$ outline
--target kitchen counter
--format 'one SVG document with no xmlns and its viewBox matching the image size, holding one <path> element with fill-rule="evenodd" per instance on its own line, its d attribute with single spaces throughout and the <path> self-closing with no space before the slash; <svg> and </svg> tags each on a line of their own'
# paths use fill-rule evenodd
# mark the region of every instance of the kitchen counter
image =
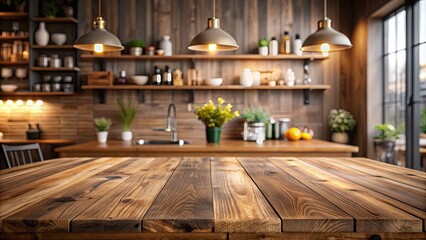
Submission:
<svg viewBox="0 0 426 240">
<path fill-rule="evenodd" d="M 220 142 L 220 144 L 194 143 L 181 146 L 177 145 L 139 145 L 118 141 L 110 140 L 105 144 L 100 144 L 96 141 L 57 148 L 54 150 L 60 153 L 61 157 L 149 157 L 191 156 L 213 156 L 217 157 L 230 156 L 262 156 L 266 157 L 273 156 L 322 157 L 349 157 L 358 152 L 358 146 L 345 145 L 314 139 L 307 141 L 302 140 L 298 141 L 268 140 L 262 145 L 258 145 L 254 142 L 247 142 L 240 140 L 225 140 Z"/>
<path fill-rule="evenodd" d="M 296 158 L 292 157 L 272 158 L 235 157 L 219 158 L 174 158 L 64 158 L 35 163 L 0 171 L 0 239 L 181 239 L 345 239 L 349 238 L 364 239 L 398 238 L 411 239 L 425 239 L 426 173 L 398 167 L 363 158 Z"/>
</svg>

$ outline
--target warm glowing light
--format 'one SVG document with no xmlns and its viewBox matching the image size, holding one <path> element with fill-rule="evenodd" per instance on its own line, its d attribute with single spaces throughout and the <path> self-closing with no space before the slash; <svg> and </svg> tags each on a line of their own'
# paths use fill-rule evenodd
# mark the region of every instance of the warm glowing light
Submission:
<svg viewBox="0 0 426 240">
<path fill-rule="evenodd" d="M 41 100 L 37 100 L 36 103 L 36 105 L 41 106 L 43 103 L 43 101 Z"/>
<path fill-rule="evenodd" d="M 320 48 L 322 52 L 329 52 L 330 50 L 330 45 L 328 43 L 325 43 L 321 44 Z"/>
<path fill-rule="evenodd" d="M 213 52 L 217 50 L 217 44 L 209 44 L 208 47 L 209 51 Z"/>
<path fill-rule="evenodd" d="M 34 104 L 33 100 L 27 100 L 26 104 L 30 106 Z"/>
<path fill-rule="evenodd" d="M 3 100 L 0 100 L 0 105 L 3 105 Z"/>
<path fill-rule="evenodd" d="M 94 51 L 97 53 L 102 53 L 104 51 L 103 44 L 94 44 Z"/>
<path fill-rule="evenodd" d="M 22 53 L 22 57 L 24 60 L 28 60 L 29 58 L 29 52 L 27 51 L 23 51 Z"/>
<path fill-rule="evenodd" d="M 10 106 L 11 104 L 12 106 L 13 102 L 12 100 L 8 100 L 7 99 L 6 104 Z"/>
<path fill-rule="evenodd" d="M 327 51 L 323 51 L 322 54 L 322 56 L 327 57 L 329 56 L 329 52 Z"/>
<path fill-rule="evenodd" d="M 20 106 L 24 104 L 23 100 L 17 100 L 16 104 L 17 102 L 17 105 L 21 105 Z"/>
</svg>

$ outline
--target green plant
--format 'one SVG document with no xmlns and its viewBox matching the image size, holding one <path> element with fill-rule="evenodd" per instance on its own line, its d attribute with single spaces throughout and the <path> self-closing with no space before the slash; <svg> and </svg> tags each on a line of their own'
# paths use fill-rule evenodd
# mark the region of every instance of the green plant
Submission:
<svg viewBox="0 0 426 240">
<path fill-rule="evenodd" d="M 43 0 L 42 4 L 43 10 L 43 12 L 44 16 L 49 17 L 54 17 L 56 16 L 58 12 L 58 8 L 56 4 L 56 0 Z"/>
<path fill-rule="evenodd" d="M 426 135 L 426 108 L 423 108 L 420 113 L 420 129 L 421 133 L 425 133 Z"/>
<path fill-rule="evenodd" d="M 244 110 L 243 114 L 241 114 L 241 116 L 245 121 L 250 122 L 262 122 L 266 124 L 269 120 L 270 116 L 269 113 L 265 112 L 262 108 L 258 107 L 258 108 Z"/>
<path fill-rule="evenodd" d="M 140 40 L 131 40 L 127 42 L 123 45 L 127 48 L 137 47 L 144 48 L 145 46 L 144 42 Z"/>
<path fill-rule="evenodd" d="M 98 132 L 99 131 L 108 131 L 113 123 L 111 119 L 102 117 L 100 118 L 95 118 L 94 120 L 94 124 Z"/>
<path fill-rule="evenodd" d="M 126 106 L 121 99 L 117 99 L 117 103 L 119 107 L 120 112 L 118 114 L 119 119 L 122 126 L 123 131 L 129 131 L 132 123 L 133 122 L 136 115 L 137 109 L 137 107 L 133 105 L 132 104 L 131 102 Z"/>
<path fill-rule="evenodd" d="M 223 98 L 218 98 L 217 105 L 211 100 L 207 101 L 209 102 L 205 104 L 202 107 L 196 106 L 195 109 L 196 118 L 203 122 L 206 126 L 211 128 L 214 127 L 221 127 L 230 120 L 236 117 L 240 116 L 238 111 L 232 111 L 232 105 L 228 103 L 228 104 L 224 105 L 225 101 Z"/>
<path fill-rule="evenodd" d="M 269 40 L 265 38 L 261 38 L 258 43 L 258 46 L 261 47 L 269 46 Z"/>
<path fill-rule="evenodd" d="M 398 139 L 398 133 L 394 126 L 391 124 L 383 123 L 385 124 L 381 124 L 375 125 L 375 127 L 374 128 L 379 131 L 379 134 L 374 137 L 374 139 L 385 140 L 393 140 Z"/>
<path fill-rule="evenodd" d="M 354 129 L 356 125 L 356 121 L 352 115 L 347 111 L 342 109 L 332 109 L 329 114 L 328 119 L 328 123 L 329 127 L 332 132 L 346 132 L 350 131 Z"/>
</svg>

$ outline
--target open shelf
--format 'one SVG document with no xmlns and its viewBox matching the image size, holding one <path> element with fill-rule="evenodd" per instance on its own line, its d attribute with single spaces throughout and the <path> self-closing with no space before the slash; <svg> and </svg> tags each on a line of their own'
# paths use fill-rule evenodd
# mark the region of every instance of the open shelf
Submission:
<svg viewBox="0 0 426 240">
<path fill-rule="evenodd" d="M 78 21 L 76 18 L 72 17 L 48 17 L 50 18 L 44 17 L 32 17 L 31 20 L 35 22 L 39 22 L 54 23 L 78 23 Z"/>
<path fill-rule="evenodd" d="M 70 96 L 75 95 L 75 92 L 0 92 L 0 96 Z"/>
<path fill-rule="evenodd" d="M 71 68 L 65 67 L 56 68 L 50 67 L 32 67 L 31 70 L 34 71 L 38 71 L 55 72 L 68 72 L 72 71 L 79 72 L 80 70 L 80 68 L 76 67 Z"/>
<path fill-rule="evenodd" d="M 29 38 L 28 36 L 24 37 L 18 36 L 0 36 L 0 40 L 12 40 L 10 41 L 15 40 L 28 40 Z"/>
<path fill-rule="evenodd" d="M 84 85 L 81 89 L 102 90 L 326 90 L 330 88 L 330 85 L 306 85 L 284 86 L 277 86 L 273 87 L 267 86 L 260 86 L 246 87 L 239 85 L 210 86 L 166 86 L 144 85 L 124 85 L 102 86 Z"/>
<path fill-rule="evenodd" d="M 28 18 L 28 13 L 26 12 L 0 12 L 0 19 L 15 20 Z"/>
<path fill-rule="evenodd" d="M 45 46 L 35 45 L 31 45 L 31 48 L 34 49 L 71 49 L 71 50 L 73 49 L 73 45 L 49 45 Z"/>
<path fill-rule="evenodd" d="M 10 61 L 6 61 L 0 60 L 0 65 L 7 65 L 11 66 L 18 65 L 27 65 L 30 63 L 27 61 L 18 61 L 14 62 Z"/>
<path fill-rule="evenodd" d="M 91 60 L 94 59 L 117 60 L 123 60 L 121 61 L 130 60 L 152 60 L 169 61 L 190 60 L 194 59 L 201 60 L 321 60 L 327 58 L 319 54 L 313 55 L 304 55 L 300 56 L 292 54 L 282 54 L 275 56 L 263 56 L 256 54 L 245 54 L 223 55 L 219 54 L 215 55 L 207 54 L 180 54 L 169 56 L 163 56 L 153 55 L 155 56 L 145 55 L 138 56 L 130 55 L 102 55 L 82 54 L 81 59 Z"/>
</svg>

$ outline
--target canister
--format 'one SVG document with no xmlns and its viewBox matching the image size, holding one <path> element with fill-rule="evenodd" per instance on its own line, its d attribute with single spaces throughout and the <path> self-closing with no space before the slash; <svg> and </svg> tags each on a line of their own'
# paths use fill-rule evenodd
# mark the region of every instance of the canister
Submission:
<svg viewBox="0 0 426 240">
<path fill-rule="evenodd" d="M 278 120 L 279 124 L 279 133 L 280 139 L 285 139 L 285 132 L 290 128 L 290 124 L 291 122 L 290 118 L 282 118 Z"/>
<path fill-rule="evenodd" d="M 64 57 L 64 67 L 71 68 L 75 67 L 74 66 L 74 57 L 72 56 L 68 56 Z"/>
</svg>

